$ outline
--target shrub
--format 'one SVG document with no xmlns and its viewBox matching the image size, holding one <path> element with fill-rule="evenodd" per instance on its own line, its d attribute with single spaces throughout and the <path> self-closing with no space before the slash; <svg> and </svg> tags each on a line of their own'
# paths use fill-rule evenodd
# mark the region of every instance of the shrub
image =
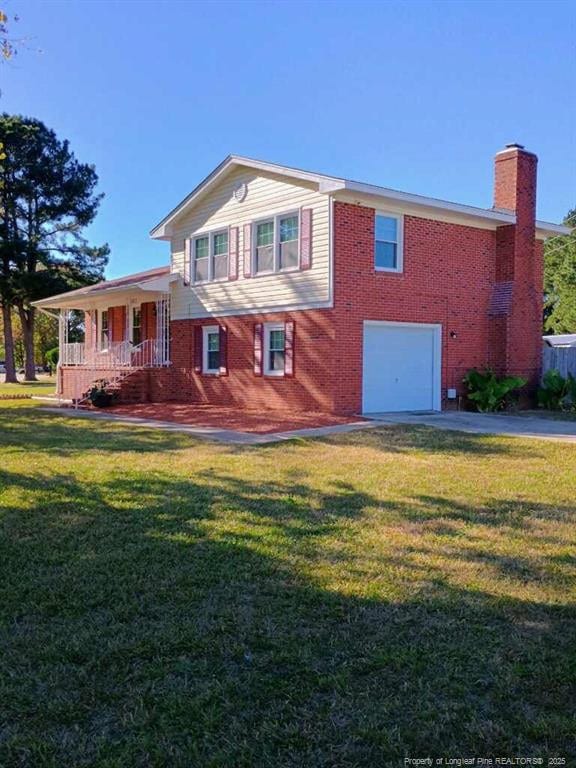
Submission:
<svg viewBox="0 0 576 768">
<path fill-rule="evenodd" d="M 510 400 L 510 396 L 513 391 L 520 388 L 526 384 L 526 380 L 520 377 L 510 376 L 498 376 L 490 369 L 479 370 L 473 369 L 466 374 L 463 380 L 468 389 L 468 397 L 475 405 L 479 412 L 494 412 L 500 410 Z"/>
<path fill-rule="evenodd" d="M 103 408 L 108 407 L 113 404 L 114 395 L 107 390 L 109 383 L 107 380 L 103 379 L 94 382 L 88 393 L 88 398 L 94 407 Z"/>
<path fill-rule="evenodd" d="M 59 347 L 55 347 L 45 352 L 45 360 L 51 371 L 53 373 L 57 366 L 59 358 Z"/>
<path fill-rule="evenodd" d="M 570 372 L 567 378 L 563 377 L 558 370 L 553 369 L 546 372 L 543 378 L 537 394 L 538 406 L 550 410 L 566 410 L 576 407 L 576 379 Z"/>
</svg>

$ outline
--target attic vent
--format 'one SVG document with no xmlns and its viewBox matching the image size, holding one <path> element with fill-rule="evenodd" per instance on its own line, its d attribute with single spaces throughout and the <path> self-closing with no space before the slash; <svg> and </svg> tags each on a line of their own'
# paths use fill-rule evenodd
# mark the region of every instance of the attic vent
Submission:
<svg viewBox="0 0 576 768">
<path fill-rule="evenodd" d="M 234 189 L 233 194 L 234 199 L 239 203 L 243 202 L 247 195 L 247 186 L 245 182 L 242 182 Z"/>
</svg>

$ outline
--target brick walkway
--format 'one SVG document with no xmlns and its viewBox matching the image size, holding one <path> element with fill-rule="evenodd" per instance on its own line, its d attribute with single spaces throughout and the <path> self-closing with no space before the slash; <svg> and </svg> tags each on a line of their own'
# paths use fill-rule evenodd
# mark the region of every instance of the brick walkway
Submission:
<svg viewBox="0 0 576 768">
<path fill-rule="evenodd" d="M 360 418 L 308 412 L 298 414 L 276 411 L 260 411 L 242 410 L 232 407 L 190 404 L 168 403 L 148 403 L 144 404 L 121 405 L 99 411 L 104 414 L 133 417 L 192 426 L 209 427 L 263 435 L 294 430 L 334 426 L 359 422 Z"/>
</svg>

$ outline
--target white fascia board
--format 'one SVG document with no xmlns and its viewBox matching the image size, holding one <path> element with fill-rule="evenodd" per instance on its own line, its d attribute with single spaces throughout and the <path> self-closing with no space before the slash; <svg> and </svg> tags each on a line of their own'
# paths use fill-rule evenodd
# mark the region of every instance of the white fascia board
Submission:
<svg viewBox="0 0 576 768">
<path fill-rule="evenodd" d="M 135 292 L 144 292 L 167 293 L 171 283 L 179 279 L 178 273 L 172 273 L 152 280 L 121 285 L 86 293 L 68 295 L 67 293 L 61 294 L 38 301 L 32 302 L 32 306 L 42 309 L 51 308 L 83 309 L 101 305 L 106 302 L 110 295 L 124 294 L 128 297 Z"/>
<path fill-rule="evenodd" d="M 537 239 L 545 239 L 553 237 L 570 235 L 573 230 L 567 226 L 536 220 L 536 235 Z"/>
<path fill-rule="evenodd" d="M 486 209 L 395 190 L 379 186 L 306 171 L 277 164 L 231 154 L 218 166 L 150 232 L 150 236 L 155 239 L 170 240 L 170 224 L 186 210 L 188 210 L 220 180 L 237 167 L 245 167 L 268 173 L 278 174 L 317 185 L 320 193 L 334 195 L 338 198 L 343 194 L 343 199 L 350 200 L 369 205 L 371 200 L 383 208 L 390 207 L 399 212 L 404 211 L 431 218 L 459 223 L 468 223 L 485 228 L 491 229 L 516 222 L 515 214 L 504 210 Z M 569 234 L 569 228 L 559 225 L 536 221 L 536 235 L 540 240 L 552 236 Z"/>
<path fill-rule="evenodd" d="M 135 284 L 135 287 L 143 291 L 164 292 L 169 292 L 170 284 L 179 279 L 179 274 L 175 273 L 171 273 L 154 279 Z"/>
<path fill-rule="evenodd" d="M 473 206 L 465 205 L 419 195 L 352 181 L 346 181 L 344 185 L 344 191 L 351 193 L 378 199 L 384 203 L 388 202 L 400 206 L 408 206 L 415 208 L 460 215 L 469 218 L 476 218 L 502 225 L 515 223 L 515 215 L 511 213 L 480 208 Z"/>
<path fill-rule="evenodd" d="M 187 210 L 212 188 L 218 181 L 237 167 L 245 167 L 268 173 L 281 175 L 318 185 L 325 183 L 336 183 L 340 185 L 345 182 L 336 178 L 272 163 L 236 155 L 230 155 L 218 166 L 150 232 L 150 236 L 155 239 L 170 240 L 170 224 L 186 210 Z"/>
</svg>

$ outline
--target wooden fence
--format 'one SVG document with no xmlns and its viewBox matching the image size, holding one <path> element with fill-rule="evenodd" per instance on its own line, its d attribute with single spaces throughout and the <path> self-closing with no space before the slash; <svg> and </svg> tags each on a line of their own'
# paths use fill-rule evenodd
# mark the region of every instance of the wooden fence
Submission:
<svg viewBox="0 0 576 768">
<path fill-rule="evenodd" d="M 552 369 L 558 370 L 565 379 L 569 373 L 576 377 L 576 347 L 553 347 L 545 346 L 543 350 L 543 374 Z"/>
</svg>

